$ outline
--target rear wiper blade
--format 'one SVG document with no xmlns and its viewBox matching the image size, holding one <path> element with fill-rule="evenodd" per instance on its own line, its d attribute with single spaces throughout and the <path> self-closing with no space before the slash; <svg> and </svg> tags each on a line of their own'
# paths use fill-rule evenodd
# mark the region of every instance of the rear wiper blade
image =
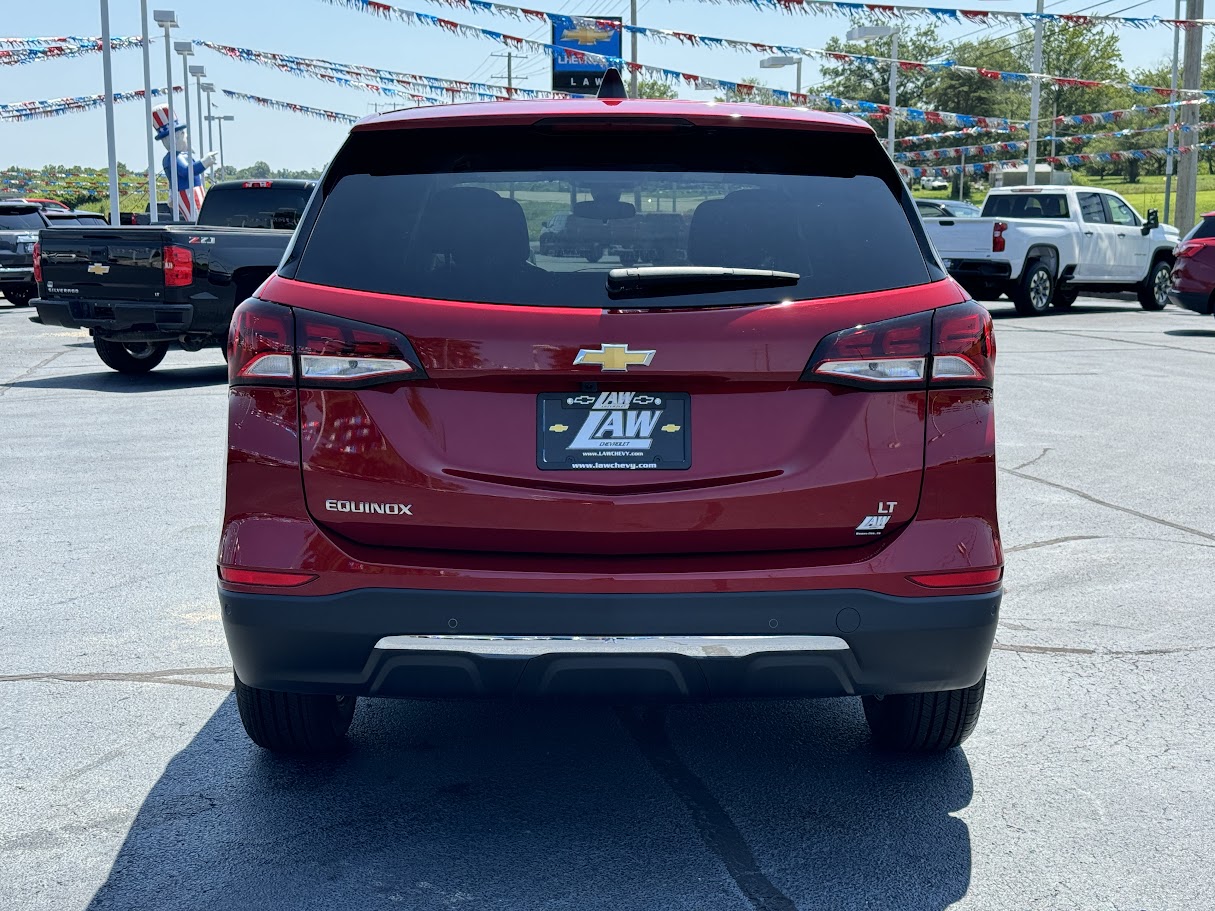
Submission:
<svg viewBox="0 0 1215 911">
<path fill-rule="evenodd" d="M 609 298 L 658 296 L 670 294 L 694 294 L 741 288 L 757 288 L 796 285 L 801 277 L 798 273 L 758 269 L 698 266 L 658 266 L 654 267 L 620 268 L 609 271 L 606 286 Z"/>
</svg>

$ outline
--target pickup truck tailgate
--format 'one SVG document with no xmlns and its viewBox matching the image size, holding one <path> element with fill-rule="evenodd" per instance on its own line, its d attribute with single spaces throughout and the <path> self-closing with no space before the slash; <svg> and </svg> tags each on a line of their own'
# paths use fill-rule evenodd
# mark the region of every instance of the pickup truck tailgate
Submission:
<svg viewBox="0 0 1215 911">
<path fill-rule="evenodd" d="M 993 225 L 997 219 L 989 218 L 941 218 L 924 220 L 926 232 L 940 255 L 945 259 L 992 252 Z"/>
<path fill-rule="evenodd" d="M 171 242 L 163 229 L 122 227 L 115 228 L 77 229 L 60 228 L 43 230 L 40 238 L 46 298 L 65 297 L 103 301 L 147 298 L 150 288 L 156 297 L 161 296 L 164 283 L 164 247 Z"/>
</svg>

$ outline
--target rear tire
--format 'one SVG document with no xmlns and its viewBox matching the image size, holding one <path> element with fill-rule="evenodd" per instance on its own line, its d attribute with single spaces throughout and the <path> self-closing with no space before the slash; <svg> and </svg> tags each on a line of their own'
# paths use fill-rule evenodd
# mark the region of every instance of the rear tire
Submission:
<svg viewBox="0 0 1215 911">
<path fill-rule="evenodd" d="M 36 296 L 37 290 L 36 286 L 28 286 L 23 285 L 19 286 L 6 288 L 3 293 L 6 299 L 15 307 L 25 307 Z"/>
<path fill-rule="evenodd" d="M 1026 316 L 1042 315 L 1048 311 L 1054 294 L 1055 280 L 1050 270 L 1042 261 L 1035 260 L 1027 265 L 1016 287 L 1011 295 L 1017 313 Z"/>
<path fill-rule="evenodd" d="M 300 755 L 330 755 L 343 748 L 356 706 L 357 697 L 276 692 L 248 686 L 234 674 L 237 705 L 242 723 L 250 739 L 259 746 L 272 752 Z"/>
<path fill-rule="evenodd" d="M 95 337 L 94 346 L 100 359 L 108 366 L 123 374 L 142 374 L 153 370 L 164 358 L 168 349 L 168 342 L 152 342 L 122 343 Z"/>
<path fill-rule="evenodd" d="M 1149 311 L 1161 311 L 1169 304 L 1167 294 L 1171 279 L 1172 265 L 1166 260 L 1162 259 L 1154 262 L 1145 280 L 1138 289 L 1138 298 L 1142 308 Z"/>
<path fill-rule="evenodd" d="M 864 711 L 875 746 L 884 750 L 906 752 L 940 752 L 960 745 L 975 729 L 980 715 L 985 689 L 986 675 L 985 671 L 983 677 L 973 686 L 961 689 L 938 692 L 863 697 Z"/>
</svg>

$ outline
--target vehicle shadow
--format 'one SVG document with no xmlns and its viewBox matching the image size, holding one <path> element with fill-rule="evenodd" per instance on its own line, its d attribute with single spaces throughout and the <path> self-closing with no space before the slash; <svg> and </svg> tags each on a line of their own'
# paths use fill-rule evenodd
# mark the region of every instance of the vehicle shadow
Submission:
<svg viewBox="0 0 1215 911">
<path fill-rule="evenodd" d="M 857 700 L 681 706 L 646 710 L 603 706 L 367 701 L 360 705 L 347 754 L 326 761 L 275 758 L 247 742 L 230 696 L 165 770 L 149 793 L 88 911 L 234 908 L 282 911 L 437 907 L 603 909 L 895 908 L 905 911 L 940 911 L 966 895 L 972 870 L 969 829 L 954 813 L 971 800 L 972 780 L 964 753 L 917 760 L 884 757 L 869 751 Z"/>
<path fill-rule="evenodd" d="M 68 389 L 82 391 L 94 391 L 112 393 L 147 393 L 227 384 L 227 368 L 221 364 L 202 367 L 159 369 L 143 375 L 126 375 L 107 370 L 93 373 L 58 375 L 20 380 L 3 385 L 16 388 Z"/>
</svg>

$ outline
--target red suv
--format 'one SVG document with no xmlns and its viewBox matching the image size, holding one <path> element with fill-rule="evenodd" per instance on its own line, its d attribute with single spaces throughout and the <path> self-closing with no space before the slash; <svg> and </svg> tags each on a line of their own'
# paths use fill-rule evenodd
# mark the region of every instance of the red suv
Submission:
<svg viewBox="0 0 1215 911">
<path fill-rule="evenodd" d="M 1202 214 L 1200 221 L 1182 239 L 1174 251 L 1175 263 L 1172 270 L 1168 296 L 1174 304 L 1201 314 L 1215 313 L 1215 211 Z"/>
<path fill-rule="evenodd" d="M 848 116 L 751 105 L 603 99 L 473 104 L 389 113 L 356 124 L 316 191 L 278 272 L 236 310 L 229 345 L 229 444 L 218 584 L 242 720 L 253 741 L 274 751 L 323 752 L 340 746 L 359 696 L 680 699 L 861 695 L 875 742 L 894 749 L 939 750 L 960 744 L 977 722 L 1001 596 L 1002 554 L 997 523 L 992 388 L 995 349 L 990 318 L 941 268 L 897 172 L 869 126 Z M 542 226 L 562 213 L 602 232 L 600 258 L 538 245 Z M 628 267 L 610 249 L 632 222 L 663 211 L 682 214 L 646 226 L 669 231 Z"/>
</svg>

